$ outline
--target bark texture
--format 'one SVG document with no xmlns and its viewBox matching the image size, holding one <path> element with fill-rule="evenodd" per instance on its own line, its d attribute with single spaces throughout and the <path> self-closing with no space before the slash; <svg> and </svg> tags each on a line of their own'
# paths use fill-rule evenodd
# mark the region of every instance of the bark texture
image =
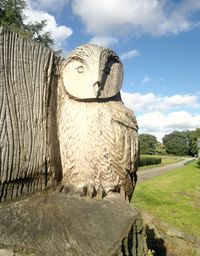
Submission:
<svg viewBox="0 0 200 256">
<path fill-rule="evenodd" d="M 50 129 L 48 129 L 52 117 L 50 114 L 50 93 L 53 82 L 52 78 L 55 77 L 54 71 L 55 57 L 52 51 L 40 45 L 9 31 L 0 26 L 0 201 L 4 201 L 8 199 L 15 199 L 18 195 L 26 194 L 43 189 L 50 182 L 52 175 L 52 171 L 50 167 L 50 157 L 51 151 L 50 138 Z"/>
</svg>

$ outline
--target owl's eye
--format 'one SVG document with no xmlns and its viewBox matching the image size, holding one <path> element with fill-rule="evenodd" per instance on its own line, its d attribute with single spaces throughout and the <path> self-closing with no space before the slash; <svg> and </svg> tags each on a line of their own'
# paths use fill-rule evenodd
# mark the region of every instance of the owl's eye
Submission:
<svg viewBox="0 0 200 256">
<path fill-rule="evenodd" d="M 109 67 L 105 67 L 104 71 L 106 74 L 110 74 L 111 70 Z"/>
<path fill-rule="evenodd" d="M 84 71 L 84 67 L 82 66 L 80 66 L 76 68 L 77 72 L 79 73 L 83 73 Z"/>
</svg>

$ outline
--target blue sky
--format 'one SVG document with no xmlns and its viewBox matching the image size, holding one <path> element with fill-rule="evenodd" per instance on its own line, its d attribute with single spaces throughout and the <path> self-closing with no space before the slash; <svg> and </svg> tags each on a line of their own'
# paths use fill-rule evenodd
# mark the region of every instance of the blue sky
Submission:
<svg viewBox="0 0 200 256">
<path fill-rule="evenodd" d="M 55 49 L 63 49 L 63 56 L 65 56 L 76 47 L 82 44 L 89 43 L 93 43 L 109 47 L 115 50 L 122 60 L 124 67 L 124 81 L 122 91 L 122 97 L 125 105 L 135 112 L 140 128 L 139 133 L 145 132 L 155 135 L 160 141 L 162 136 L 175 130 L 193 130 L 200 126 L 200 12 L 200 0 L 194 0 L 84 0 L 29 0 L 27 9 L 25 13 L 27 20 L 38 21 L 45 19 L 48 21 L 46 30 L 50 30 L 55 41 Z"/>
</svg>

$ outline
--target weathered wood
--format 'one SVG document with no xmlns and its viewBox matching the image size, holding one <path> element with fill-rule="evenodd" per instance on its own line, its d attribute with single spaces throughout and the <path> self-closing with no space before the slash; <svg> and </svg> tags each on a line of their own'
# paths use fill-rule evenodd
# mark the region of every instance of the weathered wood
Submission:
<svg viewBox="0 0 200 256">
<path fill-rule="evenodd" d="M 82 99 L 96 99 L 98 98 L 103 99 L 112 97 L 118 94 L 122 86 L 123 76 L 123 66 L 118 56 L 113 50 L 95 45 L 91 44 L 86 44 L 77 48 L 64 60 L 61 74 L 64 84 L 66 91 L 71 95 L 77 98 Z"/>
<path fill-rule="evenodd" d="M 50 114 L 50 95 L 54 70 L 55 54 L 51 50 L 7 30 L 1 26 L 0 31 L 0 201 L 4 201 L 7 199 L 15 199 L 18 195 L 26 194 L 43 189 L 51 181 L 52 171 L 50 167 L 50 160 L 51 148 L 49 136 L 50 132 L 49 125 L 52 117 Z"/>
<path fill-rule="evenodd" d="M 25 200 L 18 201 L 11 204 L 1 204 L 0 211 L 0 255 L 35 256 L 123 256 L 143 256 L 147 255 L 146 239 L 141 217 L 137 210 L 132 208 L 118 193 L 111 194 L 103 200 L 89 200 L 86 198 L 68 196 L 62 193 L 50 193 L 37 193 Z"/>
<path fill-rule="evenodd" d="M 125 198 L 131 199 L 137 180 L 136 176 L 138 157 L 138 125 L 134 113 L 125 107 L 121 99 L 120 90 L 122 84 L 123 72 L 123 66 L 118 57 L 112 50 L 94 45 L 86 44 L 75 49 L 63 62 L 61 66 L 60 78 L 58 82 L 58 100 L 59 104 L 58 113 L 58 137 L 60 145 L 63 178 L 62 183 L 63 187 L 63 191 L 72 191 L 83 196 L 105 196 L 111 191 L 119 192 L 123 194 Z"/>
</svg>

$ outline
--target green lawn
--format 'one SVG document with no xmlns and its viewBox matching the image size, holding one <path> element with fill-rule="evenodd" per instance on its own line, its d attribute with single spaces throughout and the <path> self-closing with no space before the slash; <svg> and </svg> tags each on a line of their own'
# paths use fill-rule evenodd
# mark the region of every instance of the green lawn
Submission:
<svg viewBox="0 0 200 256">
<path fill-rule="evenodd" d="M 186 157 L 182 156 L 184 157 L 172 156 L 161 156 L 162 160 L 162 164 L 168 164 L 177 162 L 182 160 Z"/>
<path fill-rule="evenodd" d="M 161 156 L 158 155 L 154 156 L 146 155 L 142 155 L 140 156 L 151 157 L 157 157 L 162 158 L 162 160 L 161 164 L 151 165 L 150 165 L 139 167 L 139 171 L 142 170 L 143 170 L 156 167 L 162 166 L 168 164 L 174 163 L 182 160 L 187 157 L 182 156 L 184 157 L 173 156 L 171 155 Z"/>
<path fill-rule="evenodd" d="M 142 182 L 136 186 L 136 189 L 132 201 L 132 206 L 140 208 L 148 212 L 163 221 L 168 223 L 181 230 L 194 236 L 200 237 L 200 165 L 197 164 L 197 162 L 194 162 L 176 170 L 171 171 L 161 176 Z"/>
</svg>

